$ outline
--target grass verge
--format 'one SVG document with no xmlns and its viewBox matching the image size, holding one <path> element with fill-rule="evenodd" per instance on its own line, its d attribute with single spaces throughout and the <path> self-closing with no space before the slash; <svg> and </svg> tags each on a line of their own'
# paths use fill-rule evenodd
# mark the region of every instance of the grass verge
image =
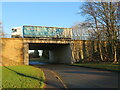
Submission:
<svg viewBox="0 0 120 90">
<path fill-rule="evenodd" d="M 24 66 L 2 66 L 2 88 L 43 88 L 44 84 L 44 79 L 45 79 L 43 71 L 37 68 L 31 66 L 27 66 L 23 65 Z"/>
<path fill-rule="evenodd" d="M 45 63 L 49 63 L 49 60 L 45 58 L 44 58 L 40 57 L 42 58 L 33 58 L 29 60 L 31 61 L 35 61 Z"/>
<path fill-rule="evenodd" d="M 75 66 L 79 66 L 93 68 L 100 69 L 112 71 L 115 71 L 119 72 L 120 71 L 120 67 L 119 69 L 120 65 L 116 64 L 103 64 L 93 63 L 95 64 L 91 63 L 93 64 L 89 63 L 83 63 L 85 64 L 81 63 L 72 64 Z"/>
<path fill-rule="evenodd" d="M 2 89 L 2 67 L 0 65 L 0 90 Z"/>
</svg>

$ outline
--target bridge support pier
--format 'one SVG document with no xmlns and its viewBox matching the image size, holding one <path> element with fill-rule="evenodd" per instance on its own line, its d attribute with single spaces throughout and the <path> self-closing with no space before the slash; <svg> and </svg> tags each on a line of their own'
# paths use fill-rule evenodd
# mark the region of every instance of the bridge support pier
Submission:
<svg viewBox="0 0 120 90">
<path fill-rule="evenodd" d="M 24 65 L 29 65 L 29 52 L 28 54 L 29 48 L 29 44 L 28 43 L 24 43 L 23 46 L 24 59 L 24 63 L 23 61 Z"/>
<path fill-rule="evenodd" d="M 71 45 L 64 45 L 54 50 L 50 50 L 49 53 L 49 62 L 52 63 L 57 63 L 70 64 L 72 63 L 72 52 L 70 46 Z"/>
</svg>

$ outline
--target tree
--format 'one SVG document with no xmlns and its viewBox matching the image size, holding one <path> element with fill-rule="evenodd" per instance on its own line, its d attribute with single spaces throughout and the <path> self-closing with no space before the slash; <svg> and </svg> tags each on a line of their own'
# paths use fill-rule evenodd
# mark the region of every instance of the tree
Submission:
<svg viewBox="0 0 120 90">
<path fill-rule="evenodd" d="M 79 40 L 77 39 L 82 40 L 87 40 L 89 38 L 86 36 L 89 36 L 89 32 L 91 27 L 91 23 L 89 22 L 80 22 L 82 23 L 78 23 L 74 25 L 71 27 L 73 30 L 73 39 Z"/>
<path fill-rule="evenodd" d="M 43 57 L 49 59 L 49 51 L 47 50 L 43 50 L 42 55 Z"/>
<path fill-rule="evenodd" d="M 118 16 L 119 12 L 118 14 L 119 10 L 118 12 L 119 3 L 117 2 L 87 2 L 83 4 L 81 8 L 82 12 L 80 13 L 88 16 L 86 17 L 90 17 L 86 19 L 89 20 L 94 24 L 92 24 L 93 30 L 92 28 L 93 32 L 92 35 L 95 35 L 93 39 L 99 40 L 98 41 L 98 43 L 100 55 L 102 60 L 103 60 L 101 45 L 101 40 L 105 40 L 109 42 L 109 46 L 111 46 L 113 58 L 114 59 L 114 63 L 117 63 L 118 62 L 117 57 L 117 45 L 119 30 L 118 25 L 119 27 L 118 21 L 117 23 L 118 19 Z"/>
<path fill-rule="evenodd" d="M 0 22 L 0 36 L 1 38 L 5 36 L 5 33 L 3 31 L 2 22 Z"/>
<path fill-rule="evenodd" d="M 36 58 L 39 58 L 40 57 L 39 54 L 38 50 L 34 50 L 34 54 L 32 55 Z"/>
</svg>

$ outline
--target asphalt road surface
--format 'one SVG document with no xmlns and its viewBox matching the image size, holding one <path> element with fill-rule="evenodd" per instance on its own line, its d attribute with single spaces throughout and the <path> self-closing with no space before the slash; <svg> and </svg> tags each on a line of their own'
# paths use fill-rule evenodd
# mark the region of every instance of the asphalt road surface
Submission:
<svg viewBox="0 0 120 90">
<path fill-rule="evenodd" d="M 58 83 L 60 84 L 57 84 L 57 81 L 59 81 L 59 80 L 55 80 L 55 82 L 53 81 L 52 84 L 56 84 L 56 88 L 58 87 L 59 88 L 65 88 L 63 87 L 72 88 L 118 88 L 118 73 L 116 72 L 106 71 L 102 70 L 94 69 L 87 68 L 74 66 L 65 65 L 61 65 L 57 64 L 59 65 L 47 64 L 49 65 L 39 65 L 39 67 L 43 69 L 45 73 L 46 77 L 46 79 L 54 80 L 52 78 L 54 78 L 54 75 L 52 74 L 56 74 L 61 80 L 61 81 L 62 84 Z M 51 87 L 52 86 L 48 85 L 47 88 Z M 50 84 L 48 83 L 47 82 L 46 80 L 46 83 L 47 84 Z M 62 83 L 63 84 L 64 84 L 63 86 Z"/>
</svg>

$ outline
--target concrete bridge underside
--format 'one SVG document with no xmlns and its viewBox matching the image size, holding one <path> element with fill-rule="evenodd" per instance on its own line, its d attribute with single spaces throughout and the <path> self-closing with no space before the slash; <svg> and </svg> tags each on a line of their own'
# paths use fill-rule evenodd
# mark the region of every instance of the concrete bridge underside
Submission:
<svg viewBox="0 0 120 90">
<path fill-rule="evenodd" d="M 72 60 L 70 59 L 72 59 L 70 44 L 62 44 L 48 43 L 29 43 L 29 50 L 49 50 L 49 62 L 52 63 L 61 63 L 70 64 Z"/>
</svg>

